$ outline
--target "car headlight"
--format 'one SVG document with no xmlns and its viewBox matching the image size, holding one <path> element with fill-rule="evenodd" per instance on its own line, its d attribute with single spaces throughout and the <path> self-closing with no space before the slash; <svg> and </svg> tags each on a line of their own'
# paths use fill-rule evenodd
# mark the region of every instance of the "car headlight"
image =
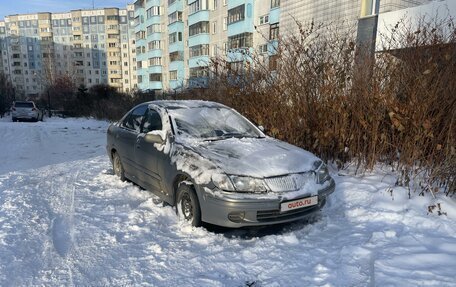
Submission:
<svg viewBox="0 0 456 287">
<path fill-rule="evenodd" d="M 214 185 L 221 189 L 226 191 L 230 191 L 258 193 L 263 193 L 267 191 L 266 185 L 262 179 L 255 178 L 242 176 L 238 176 L 232 175 L 228 176 L 223 174 L 212 175 L 212 181 Z"/>
<path fill-rule="evenodd" d="M 227 175 L 223 174 L 214 174 L 212 177 L 212 181 L 217 188 L 228 191 L 235 191 L 235 189 L 230 179 Z"/>
<path fill-rule="evenodd" d="M 231 179 L 236 190 L 236 191 L 243 192 L 263 193 L 267 191 L 266 185 L 262 179 L 240 176 L 235 176 L 233 175 L 229 177 Z"/>
<path fill-rule="evenodd" d="M 316 170 L 315 170 L 317 178 L 317 182 L 321 184 L 322 183 L 329 179 L 329 174 L 327 166 L 321 161 L 316 161 L 314 164 L 315 167 L 316 165 Z"/>
</svg>

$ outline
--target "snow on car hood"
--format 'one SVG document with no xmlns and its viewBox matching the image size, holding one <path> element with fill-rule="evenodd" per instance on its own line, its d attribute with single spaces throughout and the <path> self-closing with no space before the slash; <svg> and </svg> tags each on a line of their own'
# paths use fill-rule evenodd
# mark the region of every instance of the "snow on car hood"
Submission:
<svg viewBox="0 0 456 287">
<path fill-rule="evenodd" d="M 272 138 L 267 137 L 265 138 L 231 138 L 223 140 L 205 142 L 197 144 L 192 144 L 193 151 L 214 163 L 219 168 L 228 174 L 243 175 L 262 178 L 267 177 L 308 171 L 314 169 L 313 163 L 319 159 L 311 153 L 292 145 Z"/>
</svg>

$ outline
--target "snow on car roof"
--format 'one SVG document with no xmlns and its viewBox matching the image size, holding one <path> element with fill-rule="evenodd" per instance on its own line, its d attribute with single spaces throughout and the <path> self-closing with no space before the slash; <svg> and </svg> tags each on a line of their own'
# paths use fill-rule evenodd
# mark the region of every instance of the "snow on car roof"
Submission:
<svg viewBox="0 0 456 287">
<path fill-rule="evenodd" d="M 194 108 L 200 108 L 204 107 L 209 108 L 228 108 L 228 107 L 222 104 L 214 102 L 209 101 L 195 100 L 160 100 L 156 101 L 152 101 L 148 103 L 154 105 L 168 109 Z"/>
</svg>

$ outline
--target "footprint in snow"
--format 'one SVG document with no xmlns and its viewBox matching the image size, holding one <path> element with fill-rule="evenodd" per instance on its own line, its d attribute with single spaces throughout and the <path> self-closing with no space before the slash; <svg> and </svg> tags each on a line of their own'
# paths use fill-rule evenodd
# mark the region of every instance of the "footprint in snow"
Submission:
<svg viewBox="0 0 456 287">
<path fill-rule="evenodd" d="M 65 257 L 71 249 L 72 245 L 71 225 L 70 221 L 66 216 L 59 215 L 53 220 L 52 229 L 52 236 L 53 244 L 57 252 L 61 257 Z"/>
</svg>

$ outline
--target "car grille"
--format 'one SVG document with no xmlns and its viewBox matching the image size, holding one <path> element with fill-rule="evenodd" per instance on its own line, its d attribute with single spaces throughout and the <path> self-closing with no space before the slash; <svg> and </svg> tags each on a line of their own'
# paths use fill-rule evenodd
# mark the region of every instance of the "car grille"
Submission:
<svg viewBox="0 0 456 287">
<path fill-rule="evenodd" d="M 274 177 L 266 178 L 265 181 L 268 186 L 272 191 L 277 192 L 292 191 L 297 190 L 304 186 L 304 184 L 310 180 L 316 180 L 314 173 L 310 172 L 305 173 L 294 174 L 283 176 Z"/>
<path fill-rule="evenodd" d="M 321 203 L 314 206 L 307 207 L 293 210 L 291 210 L 284 212 L 280 212 L 280 210 L 269 210 L 257 211 L 257 221 L 262 222 L 270 222 L 282 220 L 286 220 L 306 215 L 314 212 L 319 210 L 321 205 Z"/>
</svg>

